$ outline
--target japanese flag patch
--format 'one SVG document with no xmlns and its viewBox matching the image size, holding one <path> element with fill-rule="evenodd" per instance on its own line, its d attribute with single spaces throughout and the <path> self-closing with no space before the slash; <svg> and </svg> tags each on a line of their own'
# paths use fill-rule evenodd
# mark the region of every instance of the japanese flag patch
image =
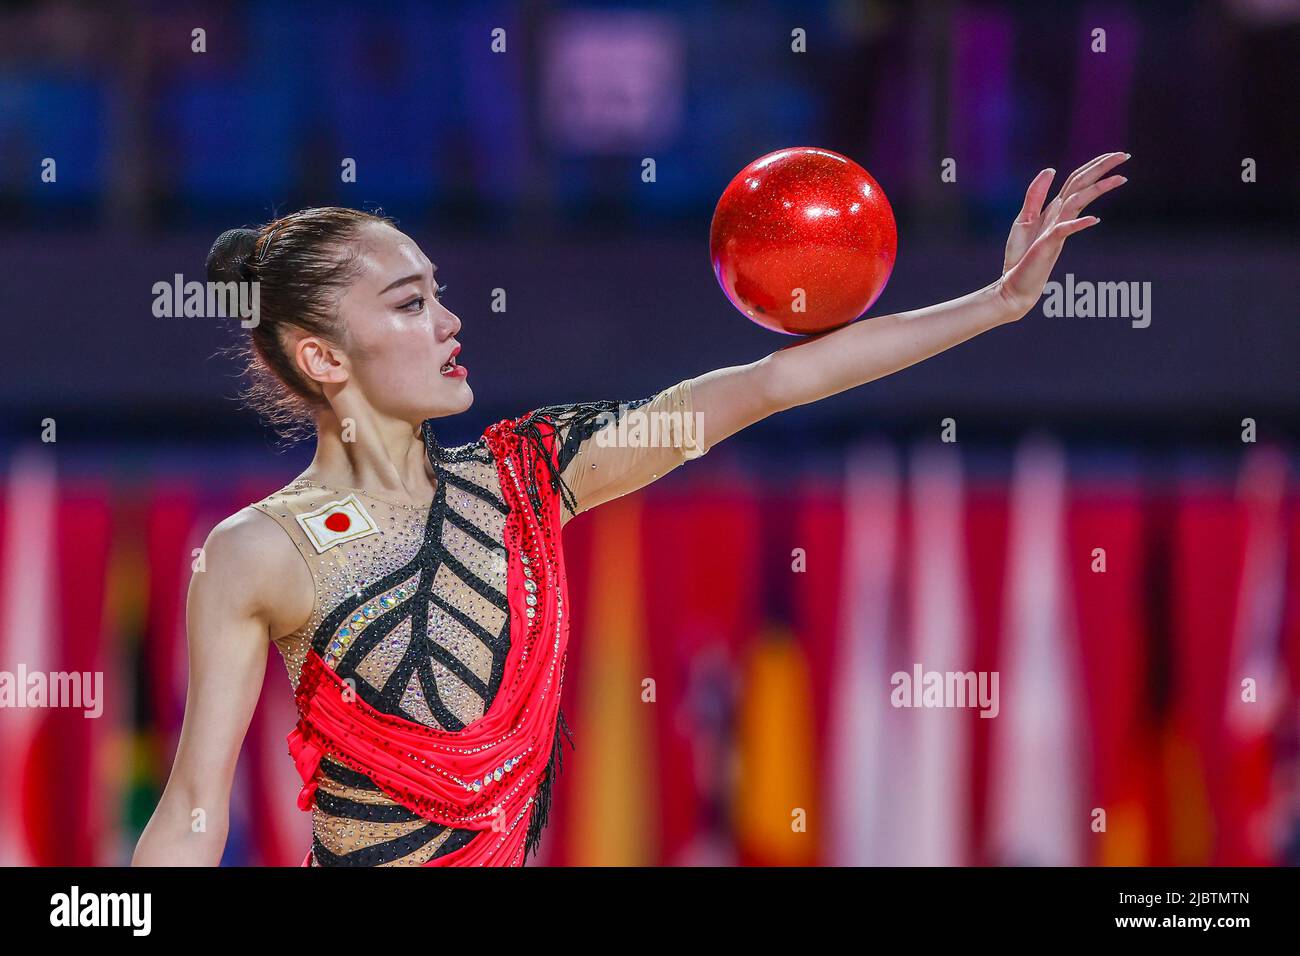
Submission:
<svg viewBox="0 0 1300 956">
<path fill-rule="evenodd" d="M 379 532 L 378 528 L 356 495 L 351 494 L 342 500 L 328 503 L 313 511 L 296 516 L 297 521 L 319 554 L 332 547 Z"/>
</svg>

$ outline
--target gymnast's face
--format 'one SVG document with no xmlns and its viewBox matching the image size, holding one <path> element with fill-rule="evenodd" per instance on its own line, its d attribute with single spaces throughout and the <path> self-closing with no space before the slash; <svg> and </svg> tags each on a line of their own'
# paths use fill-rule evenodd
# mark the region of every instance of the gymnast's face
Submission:
<svg viewBox="0 0 1300 956">
<path fill-rule="evenodd" d="M 340 300 L 340 316 L 346 328 L 347 382 L 359 387 L 369 405 L 381 413 L 414 423 L 466 410 L 474 400 L 465 369 L 455 355 L 461 347 L 454 337 L 461 329 L 460 319 L 440 303 L 435 267 L 411 238 L 387 224 L 373 223 L 365 226 L 359 238 L 358 277 Z"/>
</svg>

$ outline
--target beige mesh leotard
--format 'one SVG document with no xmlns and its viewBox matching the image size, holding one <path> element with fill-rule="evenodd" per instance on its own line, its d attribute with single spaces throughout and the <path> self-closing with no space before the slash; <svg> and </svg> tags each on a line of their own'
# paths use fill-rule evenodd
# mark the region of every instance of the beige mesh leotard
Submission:
<svg viewBox="0 0 1300 956">
<path fill-rule="evenodd" d="M 333 636 L 321 627 L 350 601 L 364 612 L 360 597 L 370 585 L 403 568 L 423 552 L 432 575 L 425 619 L 413 625 L 414 614 L 386 631 L 377 624 L 333 663 L 340 677 L 354 681 L 358 697 L 378 709 L 426 725 L 456 731 L 481 717 L 498 691 L 510 639 L 506 597 L 505 507 L 495 464 L 483 438 L 451 450 L 430 442 L 430 455 L 437 479 L 434 498 L 426 508 L 390 502 L 359 489 L 332 488 L 301 478 L 253 505 L 284 528 L 305 560 L 315 583 L 315 606 L 303 628 L 276 641 L 294 686 L 310 647 L 327 655 Z M 636 403 L 593 402 L 547 407 L 533 412 L 557 427 L 556 456 L 562 479 L 573 494 L 574 510 L 562 507 L 562 520 L 644 486 L 707 450 L 688 379 Z M 325 757 L 313 813 L 312 866 L 419 865 L 462 846 L 474 833 L 436 824 L 393 801 L 362 774 Z M 418 571 L 379 599 L 404 600 L 420 576 Z"/>
</svg>

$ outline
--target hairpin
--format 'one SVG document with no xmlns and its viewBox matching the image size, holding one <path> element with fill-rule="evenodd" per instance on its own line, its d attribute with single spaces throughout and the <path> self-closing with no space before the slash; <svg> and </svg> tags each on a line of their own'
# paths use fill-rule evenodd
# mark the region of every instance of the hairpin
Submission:
<svg viewBox="0 0 1300 956">
<path fill-rule="evenodd" d="M 261 250 L 257 258 L 258 266 L 265 262 L 270 246 L 279 230 L 283 227 L 283 223 L 275 226 L 264 242 Z"/>
</svg>

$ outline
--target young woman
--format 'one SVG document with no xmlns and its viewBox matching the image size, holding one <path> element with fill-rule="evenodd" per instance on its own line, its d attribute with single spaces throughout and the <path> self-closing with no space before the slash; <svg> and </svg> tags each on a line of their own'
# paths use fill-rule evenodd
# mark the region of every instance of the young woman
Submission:
<svg viewBox="0 0 1300 956">
<path fill-rule="evenodd" d="M 1111 152 L 1079 168 L 1044 209 L 1053 169 L 1033 179 L 1006 246 L 1002 275 L 983 289 L 926 309 L 874 318 L 787 346 L 751 364 L 712 371 L 633 403 L 597 402 L 550 406 L 495 424 L 473 444 L 444 449 L 433 435 L 436 419 L 468 409 L 473 397 L 456 338 L 462 322 L 442 305 L 434 266 L 414 242 L 382 218 L 343 208 L 307 209 L 254 230 L 230 230 L 216 241 L 207 261 L 210 280 L 259 282 L 260 312 L 249 349 L 252 399 L 278 424 L 308 423 L 317 437 L 313 463 L 288 486 L 219 523 L 205 543 L 205 570 L 194 575 L 188 599 L 190 682 L 181 738 L 169 782 L 134 854 L 135 864 L 219 864 L 227 834 L 229 793 L 238 753 L 262 685 L 269 640 L 280 649 L 296 693 L 299 720 L 289 736 L 290 751 L 304 782 L 298 806 L 313 811 L 314 840 L 303 865 L 521 865 L 544 827 L 564 726 L 559 710 L 568 625 L 561 529 L 570 517 L 647 484 L 755 421 L 891 374 L 1027 313 L 1037 302 L 1067 237 L 1099 221 L 1081 210 L 1126 179 L 1111 173 L 1128 155 Z M 703 433 L 670 425 L 673 441 L 610 443 L 596 436 L 620 415 L 687 424 L 698 414 Z M 200 809 L 208 825 L 192 826 Z"/>
</svg>

